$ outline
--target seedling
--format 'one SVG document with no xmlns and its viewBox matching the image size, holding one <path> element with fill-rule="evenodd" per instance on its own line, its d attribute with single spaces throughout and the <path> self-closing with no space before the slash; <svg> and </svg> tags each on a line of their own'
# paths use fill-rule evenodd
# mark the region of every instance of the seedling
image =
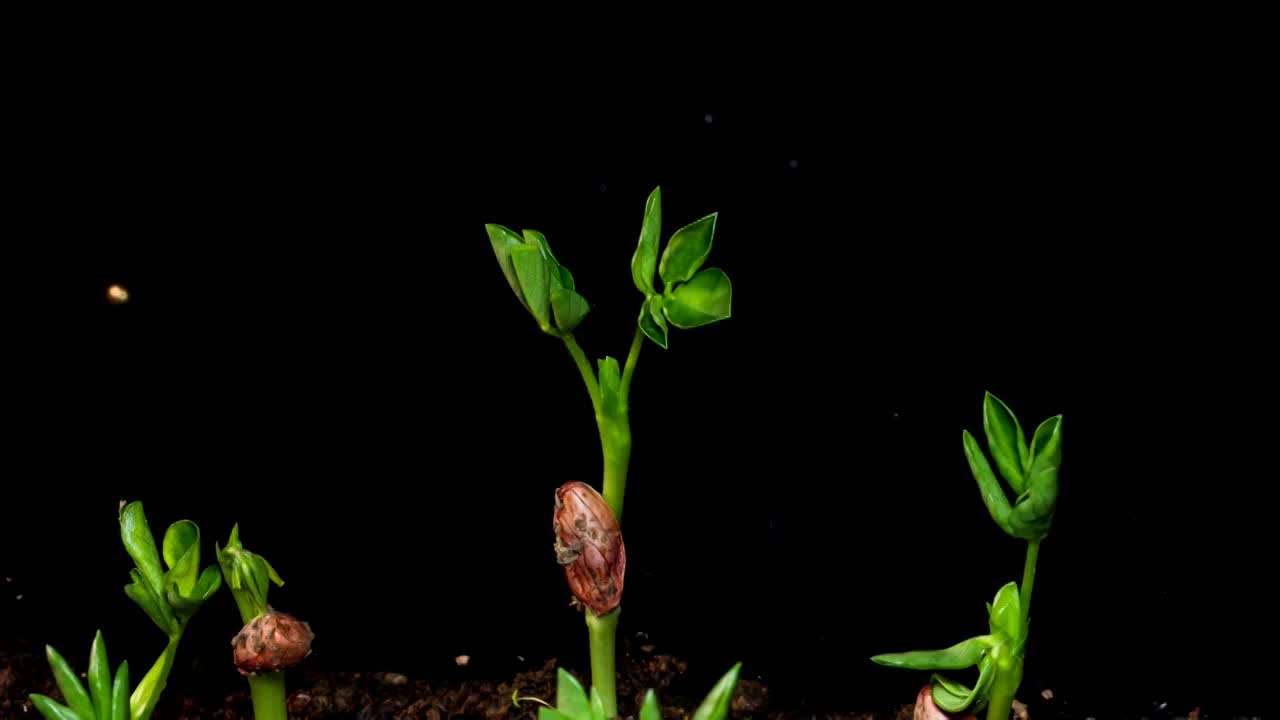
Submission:
<svg viewBox="0 0 1280 720">
<path fill-rule="evenodd" d="M 597 687 L 593 686 L 589 694 L 572 674 L 562 668 L 557 672 L 557 694 L 555 707 L 535 698 L 523 698 L 537 701 L 543 706 L 538 708 L 538 720 L 610 720 Z M 702 701 L 692 716 L 692 720 L 723 720 L 728 716 L 742 663 L 737 663 L 721 677 Z M 639 712 L 639 720 L 664 720 L 654 689 L 649 689 L 646 693 Z"/>
<path fill-rule="evenodd" d="M 871 660 L 884 665 L 919 670 L 960 670 L 978 666 L 979 675 L 973 688 L 936 672 L 931 677 L 932 703 L 950 713 L 986 711 L 987 720 L 1007 720 L 1022 679 L 1029 626 L 1029 609 L 1040 545 L 1052 526 L 1058 492 L 1058 475 L 1061 458 L 1061 414 L 1044 420 L 1037 428 L 1029 447 L 1015 414 L 993 394 L 985 394 L 983 427 L 997 470 L 1017 498 L 1011 503 L 975 438 L 965 429 L 962 443 L 971 470 L 992 519 L 1009 535 L 1028 542 L 1021 588 L 1013 581 L 1000 588 L 993 602 L 987 604 L 989 633 L 970 638 L 945 649 L 876 655 Z"/>
<path fill-rule="evenodd" d="M 270 582 L 282 587 L 284 582 L 265 558 L 244 549 L 239 537 L 238 524 L 233 527 L 226 549 L 214 546 L 222 574 L 233 595 L 244 626 L 232 641 L 234 661 L 239 672 L 246 677 L 250 688 L 255 720 L 287 720 L 288 716 L 284 671 L 300 662 L 310 654 L 314 636 L 308 624 L 287 614 L 273 610 L 267 601 Z"/>
<path fill-rule="evenodd" d="M 132 582 L 124 588 L 126 595 L 136 603 L 168 637 L 167 647 L 129 696 L 129 665 L 123 661 L 111 679 L 102 632 L 98 631 L 91 649 L 88 672 L 89 688 L 87 693 L 67 663 L 53 647 L 47 645 L 46 653 L 59 688 L 69 705 L 64 705 L 38 694 L 30 696 L 36 707 L 47 720 L 148 720 L 165 688 L 182 635 L 194 614 L 220 588 L 221 578 L 212 564 L 200 572 L 200 532 L 196 523 L 183 519 L 169 526 L 163 538 L 163 558 L 168 570 L 162 570 L 161 558 L 140 501 L 121 506 L 119 517 L 122 542 L 136 565 L 130 572 Z"/>
<path fill-rule="evenodd" d="M 712 246 L 718 214 L 710 214 L 673 232 L 659 257 L 661 226 L 661 190 L 655 187 L 646 203 L 639 240 L 631 262 L 632 281 L 643 296 L 630 349 L 621 370 L 615 357 L 605 356 L 593 367 L 573 333 L 591 310 L 588 301 L 579 293 L 573 274 L 556 259 L 542 233 L 528 229 L 519 234 L 502 225 L 488 224 L 486 230 L 498 264 L 518 301 L 529 312 L 542 332 L 563 341 L 586 386 L 598 426 L 603 460 L 601 493 L 574 491 L 577 510 L 565 510 L 560 506 L 564 488 L 557 492 L 557 556 L 576 599 L 583 605 L 589 633 L 593 691 L 597 692 L 607 717 L 616 717 L 615 642 L 625 560 L 621 537 L 623 504 L 632 443 L 628 406 L 631 383 L 645 338 L 665 350 L 669 347 L 670 327 L 686 330 L 731 318 L 732 288 L 727 274 L 719 268 L 703 268 Z M 608 537 L 588 537 L 575 548 L 575 539 L 565 542 L 565 534 L 581 516 L 571 514 L 588 508 L 595 514 L 594 527 L 608 530 Z M 571 523 L 566 529 L 559 522 L 567 517 Z"/>
</svg>

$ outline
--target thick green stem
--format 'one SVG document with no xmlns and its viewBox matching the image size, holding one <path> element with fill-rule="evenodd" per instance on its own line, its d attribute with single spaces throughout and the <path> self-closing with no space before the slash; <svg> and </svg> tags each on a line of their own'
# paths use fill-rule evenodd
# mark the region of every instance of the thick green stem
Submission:
<svg viewBox="0 0 1280 720">
<path fill-rule="evenodd" d="M 615 639 L 620 607 L 603 616 L 597 616 L 589 610 L 585 611 L 586 620 L 589 631 L 590 653 L 592 672 L 592 688 L 599 692 L 603 705 L 606 718 L 617 718 L 615 655 Z"/>
<path fill-rule="evenodd" d="M 176 654 L 181 636 L 180 633 L 171 637 L 165 650 L 138 684 L 130 698 L 131 720 L 148 720 L 153 712 L 160 696 L 165 688 Z"/>
<path fill-rule="evenodd" d="M 276 671 L 248 677 L 248 681 L 250 685 L 252 702 L 254 710 L 254 720 L 288 720 L 287 702 L 284 672 Z"/>
<path fill-rule="evenodd" d="M 1020 655 L 999 659 L 987 710 L 986 720 L 1010 720 L 1012 709 L 1012 704 L 1021 682 L 1023 661 Z"/>
</svg>

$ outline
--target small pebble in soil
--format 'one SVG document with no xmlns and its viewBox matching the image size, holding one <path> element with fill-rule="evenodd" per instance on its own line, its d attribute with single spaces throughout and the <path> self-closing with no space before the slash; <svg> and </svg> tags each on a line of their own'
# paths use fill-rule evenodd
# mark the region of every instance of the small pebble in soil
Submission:
<svg viewBox="0 0 1280 720">
<path fill-rule="evenodd" d="M 467 666 L 471 658 L 467 655 L 460 655 L 455 658 L 455 663 L 460 666 Z"/>
<path fill-rule="evenodd" d="M 1053 693 L 1051 689 L 1045 688 L 1041 693 L 1042 697 L 1046 700 L 1052 700 L 1053 696 Z"/>
</svg>

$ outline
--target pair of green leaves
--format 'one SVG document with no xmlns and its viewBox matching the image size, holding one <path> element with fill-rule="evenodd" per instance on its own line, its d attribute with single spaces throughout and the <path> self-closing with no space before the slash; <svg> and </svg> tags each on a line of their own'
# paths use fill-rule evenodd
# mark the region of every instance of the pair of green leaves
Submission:
<svg viewBox="0 0 1280 720">
<path fill-rule="evenodd" d="M 668 324 L 681 329 L 691 329 L 731 317 L 732 285 L 726 273 L 718 268 L 701 269 L 708 257 L 713 243 L 718 213 L 712 213 L 673 232 L 659 260 L 658 251 L 662 223 L 661 187 L 654 189 L 647 200 L 640 237 L 631 263 L 634 285 L 645 297 L 637 321 L 640 328 L 649 339 L 664 349 L 668 348 Z M 654 286 L 655 271 L 666 287 L 661 293 Z"/>
<path fill-rule="evenodd" d="M 486 229 L 493 251 L 508 282 L 519 301 L 531 314 L 545 333 L 562 337 L 572 332 L 590 311 L 589 303 L 576 290 L 573 274 L 556 260 L 543 233 L 526 229 L 521 236 L 510 229 L 496 224 L 486 224 Z"/>
<path fill-rule="evenodd" d="M 43 694 L 30 694 L 33 705 L 46 720 L 132 720 L 129 693 L 129 670 L 127 660 L 121 662 L 112 678 L 105 643 L 100 629 L 96 634 L 91 647 L 87 676 L 88 690 L 66 660 L 51 646 L 46 646 L 46 655 L 57 685 L 67 704 L 62 704 Z"/>
<path fill-rule="evenodd" d="M 1007 405 L 988 392 L 985 397 L 983 423 L 988 445 L 1000 475 L 1017 496 L 1012 505 L 974 437 L 966 429 L 963 434 L 964 450 L 971 470 L 979 486 L 984 502 L 992 517 L 1007 534 L 1030 541 L 1043 539 L 1049 532 L 1053 520 L 1058 492 L 1058 475 L 1061 458 L 1061 414 L 1047 419 L 1037 427 L 1029 446 L 1019 421 Z"/>
<path fill-rule="evenodd" d="M 238 534 L 238 524 L 234 524 L 226 548 L 219 548 L 215 542 L 215 553 L 225 579 L 235 599 L 245 623 L 269 611 L 267 599 L 271 581 L 281 587 L 285 583 L 266 559 L 259 555 L 244 549 Z"/>
<path fill-rule="evenodd" d="M 161 560 L 141 502 L 135 501 L 124 506 L 120 512 L 119 519 L 123 544 L 135 563 L 135 568 L 130 571 L 131 583 L 125 587 L 126 594 L 147 613 L 154 623 L 171 638 L 180 636 L 186 624 L 204 602 L 219 589 L 221 581 L 217 568 L 211 565 L 200 571 L 200 531 L 196 523 L 183 519 L 170 525 L 163 538 L 163 560 L 169 570 L 162 569 Z"/>
<path fill-rule="evenodd" d="M 574 676 L 561 667 L 558 672 L 556 708 L 539 707 L 538 720 L 612 720 L 605 716 L 603 702 L 598 690 L 593 687 L 589 695 Z M 728 715 L 742 663 L 737 663 L 727 673 L 723 675 L 694 712 L 691 720 L 724 720 Z M 662 720 L 662 715 L 654 690 L 648 689 L 639 712 L 639 720 Z"/>
<path fill-rule="evenodd" d="M 999 590 L 993 603 L 987 602 L 989 634 L 972 637 L 947 648 L 883 654 L 870 658 L 876 663 L 887 666 L 917 670 L 961 670 L 978 666 L 978 679 L 973 687 L 937 672 L 931 676 L 931 691 L 933 702 L 944 711 L 955 713 L 971 709 L 978 710 L 986 706 L 998 674 L 1016 672 L 1012 661 L 1021 655 L 1026 629 L 1017 584 L 1010 581 Z"/>
</svg>

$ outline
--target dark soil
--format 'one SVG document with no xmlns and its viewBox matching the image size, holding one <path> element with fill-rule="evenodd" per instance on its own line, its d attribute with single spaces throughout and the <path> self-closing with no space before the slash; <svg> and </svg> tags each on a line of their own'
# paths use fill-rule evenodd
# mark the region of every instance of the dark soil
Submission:
<svg viewBox="0 0 1280 720">
<path fill-rule="evenodd" d="M 557 662 L 551 658 L 540 667 L 497 681 L 454 679 L 440 682 L 389 672 L 323 672 L 298 668 L 287 676 L 291 720 L 443 720 L 473 718 L 488 720 L 536 720 L 539 704 L 530 697 L 554 703 Z M 697 687 L 687 676 L 688 665 L 676 657 L 655 652 L 648 646 L 622 653 L 618 690 L 619 714 L 633 719 L 647 689 L 655 689 L 665 720 L 688 720 L 710 687 Z M 26 646 L 16 650 L 0 648 L 0 718 L 39 718 L 27 696 L 37 692 L 62 700 L 41 649 Z M 753 678 L 740 677 L 730 715 L 733 720 L 912 720 L 914 706 L 909 703 L 878 711 L 816 712 L 812 709 L 781 707 L 771 701 L 769 689 Z M 190 692 L 170 684 L 154 714 L 154 720 L 253 720 L 247 685 L 233 675 L 239 689 L 226 694 L 214 691 Z M 1046 720 L 1070 717 L 1114 717 L 1101 713 L 1074 714 L 1053 698 L 1029 697 L 1027 706 L 1016 707 L 1019 720 Z M 1201 718 L 1198 708 L 1188 713 L 1161 708 L 1142 716 L 1148 720 L 1160 718 Z M 522 699 L 518 708 L 513 703 L 513 692 Z"/>
</svg>

